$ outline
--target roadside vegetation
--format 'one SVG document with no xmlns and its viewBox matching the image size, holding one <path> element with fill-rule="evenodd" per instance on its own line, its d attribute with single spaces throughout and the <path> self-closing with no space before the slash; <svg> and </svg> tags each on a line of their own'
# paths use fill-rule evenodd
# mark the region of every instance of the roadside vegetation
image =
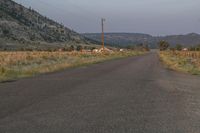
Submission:
<svg viewBox="0 0 200 133">
<path fill-rule="evenodd" d="M 138 51 L 108 52 L 99 53 L 89 52 L 70 52 L 60 51 L 62 52 L 57 51 L 53 52 L 43 51 L 24 51 L 6 52 L 2 52 L 4 51 L 0 52 L 0 81 L 4 81 L 17 79 L 19 78 L 28 77 L 43 73 L 47 73 L 62 70 L 71 67 L 75 67 L 83 65 L 91 64 L 101 62 L 107 60 L 115 59 L 120 58 L 132 56 L 144 54 L 144 52 Z"/>
<path fill-rule="evenodd" d="M 196 75 L 200 75 L 200 48 L 199 46 L 187 48 L 184 48 L 182 45 L 178 44 L 174 47 L 170 47 L 169 43 L 164 41 L 163 41 L 159 43 L 160 51 L 159 53 L 161 61 L 165 64 L 171 69 L 183 72 L 190 73 Z"/>
</svg>

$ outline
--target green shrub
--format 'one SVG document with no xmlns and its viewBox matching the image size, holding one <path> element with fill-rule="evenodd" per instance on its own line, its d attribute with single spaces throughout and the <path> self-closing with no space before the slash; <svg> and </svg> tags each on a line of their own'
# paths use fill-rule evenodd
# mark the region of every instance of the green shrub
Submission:
<svg viewBox="0 0 200 133">
<path fill-rule="evenodd" d="M 0 73 L 2 74 L 6 73 L 6 69 L 4 67 L 0 67 Z"/>
<path fill-rule="evenodd" d="M 80 45 L 78 45 L 76 49 L 78 51 L 82 51 L 83 49 L 84 48 Z"/>
</svg>

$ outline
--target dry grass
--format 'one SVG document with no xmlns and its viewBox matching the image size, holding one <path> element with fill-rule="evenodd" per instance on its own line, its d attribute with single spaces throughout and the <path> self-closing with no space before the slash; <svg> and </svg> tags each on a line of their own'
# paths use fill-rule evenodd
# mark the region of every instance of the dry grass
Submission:
<svg viewBox="0 0 200 133">
<path fill-rule="evenodd" d="M 200 52 L 183 51 L 163 51 L 165 52 L 160 52 L 160 57 L 163 62 L 168 65 L 169 68 L 176 70 L 193 74 L 200 74 Z"/>
<path fill-rule="evenodd" d="M 71 67 L 75 67 L 77 66 L 90 64 L 99 62 L 111 59 L 137 55 L 143 54 L 145 52 L 133 51 L 129 51 L 125 52 L 104 53 L 78 52 L 0 52 L 0 81 L 2 81 L 19 78 L 32 76 L 38 74 L 51 72 L 60 70 L 65 69 Z"/>
</svg>

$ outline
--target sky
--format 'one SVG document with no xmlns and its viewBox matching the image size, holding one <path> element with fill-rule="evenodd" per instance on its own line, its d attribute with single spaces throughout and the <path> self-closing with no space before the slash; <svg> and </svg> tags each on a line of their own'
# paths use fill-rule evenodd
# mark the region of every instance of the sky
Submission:
<svg viewBox="0 0 200 133">
<path fill-rule="evenodd" d="M 13 0 L 27 7 L 31 7 L 36 10 L 42 14 L 63 24 L 69 28 L 74 30 L 80 33 L 96 33 L 101 32 L 101 27 L 100 23 L 101 18 L 106 18 L 105 27 L 105 32 L 116 32 L 139 33 L 144 33 L 153 35 L 158 36 L 175 34 L 200 33 L 200 16 L 199 14 L 200 10 L 199 6 L 200 4 L 200 0 Z"/>
</svg>

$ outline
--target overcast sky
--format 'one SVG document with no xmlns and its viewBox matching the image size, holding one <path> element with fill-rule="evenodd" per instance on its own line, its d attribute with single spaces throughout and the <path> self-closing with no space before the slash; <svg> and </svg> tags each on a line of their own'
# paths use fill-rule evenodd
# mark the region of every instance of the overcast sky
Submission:
<svg viewBox="0 0 200 133">
<path fill-rule="evenodd" d="M 14 0 L 17 2 L 29 7 L 30 6 L 41 13 L 59 22 L 76 31 L 81 33 L 90 32 L 101 32 L 100 21 L 101 17 L 106 18 L 105 28 L 106 32 L 120 32 L 147 33 L 153 35 L 160 35 L 181 34 L 185 34 L 193 32 L 200 33 L 200 14 L 199 16 L 200 8 L 200 0 Z"/>
</svg>

